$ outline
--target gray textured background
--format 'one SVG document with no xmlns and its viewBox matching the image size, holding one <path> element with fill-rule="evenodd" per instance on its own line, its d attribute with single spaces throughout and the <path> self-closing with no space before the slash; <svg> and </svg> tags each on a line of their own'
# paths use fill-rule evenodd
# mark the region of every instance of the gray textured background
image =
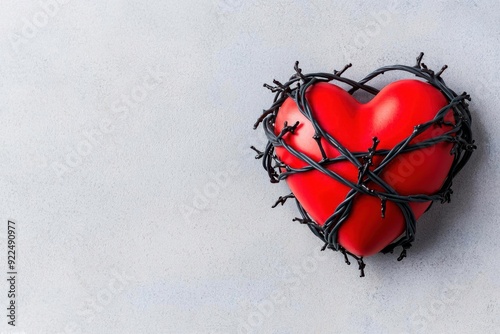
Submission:
<svg viewBox="0 0 500 334">
<path fill-rule="evenodd" d="M 498 1 L 394 1 L 384 2 L 308 0 L 301 1 L 227 0 L 193 1 L 52 1 L 4 2 L 0 14 L 0 107 L 1 113 L 0 156 L 1 268 L 5 268 L 6 220 L 15 219 L 18 225 L 18 333 L 408 333 L 499 333 L 498 162 L 500 158 L 499 137 L 500 5 Z M 272 98 L 261 83 L 290 77 L 294 61 L 298 59 L 305 71 L 332 71 L 352 62 L 348 75 L 356 80 L 379 66 L 397 63 L 412 64 L 420 51 L 426 51 L 425 63 L 436 69 L 448 63 L 444 78 L 452 88 L 473 94 L 474 130 L 480 147 L 453 186 L 455 192 L 450 205 L 436 205 L 420 221 L 417 241 L 402 264 L 393 255 L 368 258 L 367 277 L 359 280 L 356 266 L 346 266 L 339 254 L 319 251 L 320 243 L 305 227 L 291 221 L 297 214 L 294 204 L 271 210 L 270 205 L 287 190 L 285 183 L 273 186 L 247 146 L 263 147 L 261 133 L 252 130 L 253 123 Z M 0 284 L 0 305 L 6 306 L 7 283 Z M 2 311 L 0 331 L 11 334 Z M 381 86 L 393 79 L 389 76 L 377 82 Z"/>
</svg>

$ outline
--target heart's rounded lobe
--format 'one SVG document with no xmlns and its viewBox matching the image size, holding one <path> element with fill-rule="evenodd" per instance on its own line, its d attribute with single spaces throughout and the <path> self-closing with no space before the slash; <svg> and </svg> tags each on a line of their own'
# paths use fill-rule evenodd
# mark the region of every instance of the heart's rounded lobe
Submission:
<svg viewBox="0 0 500 334">
<path fill-rule="evenodd" d="M 380 140 L 376 150 L 390 149 L 412 134 L 415 126 L 433 120 L 439 110 L 447 105 L 447 101 L 440 91 L 429 84 L 418 80 L 400 80 L 388 85 L 366 104 L 360 103 L 343 89 L 330 83 L 317 83 L 308 89 L 306 97 L 312 109 L 313 117 L 323 129 L 351 152 L 367 152 L 373 143 L 371 138 L 376 137 Z M 405 230 L 405 220 L 399 206 L 387 200 L 385 218 L 381 214 L 381 199 L 360 193 L 354 198 L 351 212 L 338 231 L 338 242 L 348 251 L 359 256 L 367 256 L 375 254 L 402 235 Z M 379 176 L 401 195 L 432 194 L 440 190 L 451 167 L 454 157 L 450 153 L 453 144 L 445 141 L 429 147 L 401 154 L 385 167 Z M 338 205 L 345 200 L 350 187 L 317 170 L 290 175 L 286 180 L 297 199 L 317 224 L 322 225 L 335 211 Z M 299 120 L 299 125 L 293 134 L 288 132 L 283 138 L 287 144 L 316 161 L 322 161 L 322 154 L 314 138 L 315 132 L 311 123 L 300 111 L 293 99 L 288 98 L 279 109 L 275 122 L 275 133 L 279 134 L 285 123 L 292 124 Z M 330 164 L 327 168 L 353 183 L 358 181 L 358 168 L 348 160 Z M 276 147 L 276 155 L 287 165 L 297 168 L 309 165 L 282 147 Z M 413 139 L 410 145 L 440 135 L 451 129 L 446 125 L 434 125 Z M 424 213 L 431 202 L 409 202 L 416 220 Z M 328 158 L 335 158 L 341 154 L 322 137 L 321 142 Z M 374 156 L 372 170 L 377 167 L 384 156 Z M 445 121 L 455 123 L 451 108 L 445 116 Z M 367 186 L 377 190 L 382 189 L 368 181 Z"/>
</svg>

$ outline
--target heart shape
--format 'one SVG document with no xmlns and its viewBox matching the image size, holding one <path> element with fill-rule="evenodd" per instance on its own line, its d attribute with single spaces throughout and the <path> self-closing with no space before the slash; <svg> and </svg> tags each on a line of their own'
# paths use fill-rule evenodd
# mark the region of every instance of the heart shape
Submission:
<svg viewBox="0 0 500 334">
<path fill-rule="evenodd" d="M 312 110 L 312 114 L 322 128 L 351 152 L 367 152 L 373 144 L 373 136 L 379 139 L 377 150 L 389 150 L 413 133 L 414 127 L 434 119 L 438 111 L 449 104 L 442 93 L 430 84 L 416 80 L 399 80 L 386 86 L 368 103 L 362 104 L 343 89 L 331 83 L 319 82 L 308 88 L 306 96 Z M 375 254 L 402 235 L 405 229 L 405 219 L 399 207 L 387 200 L 384 218 L 381 213 L 381 201 L 377 197 L 357 193 L 350 214 L 338 229 L 338 243 L 351 253 L 361 257 Z M 450 154 L 453 144 L 449 142 L 441 142 L 431 146 L 401 154 L 384 168 L 379 176 L 401 195 L 423 194 L 430 195 L 440 190 L 454 161 L 454 156 Z M 350 188 L 317 170 L 289 175 L 286 181 L 297 200 L 318 225 L 323 225 L 345 199 Z M 293 99 L 289 97 L 281 105 L 275 119 L 275 135 L 279 134 L 285 125 L 299 123 L 294 133 L 285 133 L 283 140 L 294 149 L 319 162 L 324 157 L 314 137 L 315 133 L 312 123 L 302 114 Z M 327 168 L 355 184 L 358 179 L 358 168 L 348 160 L 329 164 Z M 283 163 L 293 168 L 304 168 L 308 164 L 297 158 L 283 147 L 276 147 L 276 154 Z M 410 145 L 441 135 L 449 129 L 449 125 L 433 125 L 412 139 Z M 427 209 L 432 202 L 410 202 L 409 206 L 417 220 Z M 321 143 L 328 159 L 341 156 L 338 150 L 321 137 Z M 369 168 L 374 170 L 383 159 L 384 155 L 375 155 Z M 451 124 L 456 124 L 451 108 L 443 119 Z M 377 185 L 370 182 L 366 185 L 379 190 Z"/>
</svg>

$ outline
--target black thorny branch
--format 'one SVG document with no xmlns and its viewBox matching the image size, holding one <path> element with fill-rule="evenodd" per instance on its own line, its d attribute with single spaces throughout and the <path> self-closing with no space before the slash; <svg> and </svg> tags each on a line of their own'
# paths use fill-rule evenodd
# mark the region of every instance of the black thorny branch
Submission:
<svg viewBox="0 0 500 334">
<path fill-rule="evenodd" d="M 383 249 L 381 253 L 392 253 L 395 247 L 402 246 L 402 251 L 397 261 L 406 257 L 406 251 L 414 240 L 416 231 L 416 220 L 408 202 L 442 201 L 441 203 L 449 202 L 452 194 L 451 186 L 453 178 L 466 164 L 475 148 L 471 130 L 471 117 L 466 100 L 470 100 L 470 96 L 465 92 L 459 95 L 446 86 L 441 76 L 447 65 L 436 73 L 428 68 L 422 61 L 423 53 L 419 53 L 416 66 L 396 65 L 382 67 L 374 71 L 358 82 L 341 76 L 352 64 L 346 65 L 342 70 L 331 73 L 319 73 L 303 74 L 296 61 L 294 69 L 295 73 L 285 84 L 273 79 L 274 86 L 263 84 L 275 94 L 273 105 L 262 114 L 254 125 L 254 130 L 262 123 L 268 142 L 263 153 L 252 146 L 253 150 L 257 152 L 256 159 L 263 159 L 263 166 L 270 178 L 271 183 L 277 183 L 292 174 L 317 170 L 331 177 L 337 181 L 351 188 L 344 201 L 339 204 L 334 212 L 325 222 L 323 226 L 316 224 L 297 200 L 296 201 L 301 217 L 292 219 L 307 225 L 316 236 L 323 240 L 324 244 L 321 250 L 328 248 L 342 253 L 346 263 L 350 264 L 348 254 L 358 262 L 361 277 L 363 277 L 365 264 L 363 258 L 350 253 L 337 242 L 337 236 L 340 225 L 348 218 L 355 196 L 361 194 L 378 197 L 381 202 L 381 216 L 385 216 L 386 201 L 391 201 L 399 207 L 405 219 L 405 232 L 400 238 Z M 319 82 L 339 81 L 351 87 L 349 91 L 350 95 L 360 89 L 376 96 L 380 90 L 366 84 L 371 80 L 388 71 L 404 71 L 423 79 L 442 92 L 449 104 L 439 110 L 433 120 L 415 126 L 413 133 L 390 150 L 384 149 L 377 150 L 378 139 L 374 137 L 372 146 L 365 152 L 350 152 L 335 139 L 334 134 L 327 133 L 314 118 L 311 107 L 306 98 L 306 89 Z M 454 161 L 442 187 L 437 193 L 430 195 L 419 194 L 403 196 L 399 194 L 379 176 L 384 167 L 400 154 L 432 146 L 441 142 L 453 142 L 454 146 L 450 153 L 454 156 Z M 288 145 L 283 138 L 289 132 L 292 136 L 299 123 L 291 125 L 285 123 L 283 128 L 277 136 L 274 131 L 274 124 L 277 113 L 284 101 L 289 97 L 293 99 L 301 112 L 311 123 L 315 131 L 314 138 L 318 145 L 323 158 L 318 162 Z M 347 160 L 359 169 L 358 183 L 350 182 L 338 174 L 327 168 L 331 164 Z M 293 168 L 283 163 L 275 154 L 275 147 L 283 147 L 295 157 L 307 163 L 305 167 Z M 409 144 L 414 138 L 434 124 L 449 128 L 444 134 L 414 144 Z M 339 156 L 332 158 L 327 157 L 321 142 L 321 137 L 339 151 Z M 375 155 L 384 157 L 381 163 L 371 171 L 372 159 Z M 273 207 L 284 204 L 286 200 L 295 196 L 291 193 L 280 197 Z M 456 123 L 445 122 L 444 118 L 451 107 Z M 369 187 L 370 181 L 384 190 L 374 190 Z"/>
</svg>

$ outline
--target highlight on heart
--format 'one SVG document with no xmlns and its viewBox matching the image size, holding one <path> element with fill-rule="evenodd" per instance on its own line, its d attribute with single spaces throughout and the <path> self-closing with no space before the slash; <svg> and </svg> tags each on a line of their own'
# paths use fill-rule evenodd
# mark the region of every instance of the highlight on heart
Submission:
<svg viewBox="0 0 500 334">
<path fill-rule="evenodd" d="M 468 103 L 471 99 L 467 93 L 458 94 L 447 86 L 442 77 L 446 64 L 437 73 L 422 63 L 423 53 L 419 54 L 415 66 L 399 65 L 384 66 L 367 75 L 359 81 L 347 78 L 344 74 L 351 64 L 346 65 L 342 70 L 331 73 L 304 73 L 296 61 L 294 68 L 295 72 L 285 84 L 274 79 L 273 85 L 263 84 L 275 94 L 271 107 L 263 112 L 254 125 L 255 130 L 261 124 L 268 140 L 266 147 L 260 150 L 252 146 L 273 184 L 285 180 L 291 192 L 278 198 L 273 208 L 283 204 L 289 199 L 294 199 L 300 215 L 292 221 L 306 225 L 324 244 L 321 250 L 330 249 L 341 253 L 348 265 L 353 258 L 359 265 L 360 277 L 364 276 L 365 263 L 364 258 L 379 253 L 392 253 L 397 248 L 401 249 L 398 261 L 404 259 L 415 238 L 417 221 L 435 202 L 446 203 L 451 200 L 453 179 L 467 163 L 476 147 L 471 128 L 472 121 Z M 380 89 L 372 85 L 372 80 L 387 72 L 397 72 L 412 77 L 395 81 Z M 352 95 L 361 90 L 372 96 L 370 101 L 362 104 Z M 348 87 L 344 90 L 338 83 Z"/>
</svg>

